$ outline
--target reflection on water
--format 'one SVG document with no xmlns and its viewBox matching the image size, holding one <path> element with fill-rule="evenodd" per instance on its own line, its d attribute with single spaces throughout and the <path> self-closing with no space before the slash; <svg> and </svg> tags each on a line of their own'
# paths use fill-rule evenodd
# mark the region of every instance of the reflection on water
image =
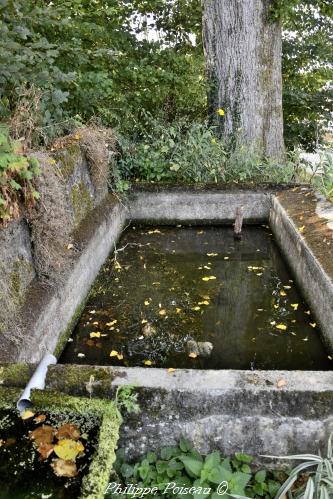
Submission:
<svg viewBox="0 0 333 499">
<path fill-rule="evenodd" d="M 232 228 L 228 227 L 131 227 L 126 231 L 118 244 L 116 258 L 112 254 L 98 276 L 87 304 L 59 362 L 104 365 L 143 366 L 212 369 L 286 369 L 327 370 L 331 368 L 331 362 L 321 342 L 319 329 L 296 287 L 291 275 L 267 227 L 245 227 L 242 241 L 234 241 Z M 190 358 L 185 346 L 189 340 L 213 343 L 213 349 L 209 358 Z"/>
</svg>

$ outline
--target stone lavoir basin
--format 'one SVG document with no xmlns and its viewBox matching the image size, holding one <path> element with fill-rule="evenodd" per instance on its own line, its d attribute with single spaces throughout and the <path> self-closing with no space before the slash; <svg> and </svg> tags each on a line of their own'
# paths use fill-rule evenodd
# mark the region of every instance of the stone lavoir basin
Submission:
<svg viewBox="0 0 333 499">
<path fill-rule="evenodd" d="M 320 328 L 297 287 L 294 276 L 283 258 L 268 225 L 245 226 L 241 240 L 235 240 L 231 226 L 146 226 L 131 224 L 124 233 L 99 273 L 82 313 L 60 358 L 59 363 L 102 365 L 205 369 L 242 369 L 329 370 L 332 366 L 332 359 L 322 344 Z"/>
</svg>

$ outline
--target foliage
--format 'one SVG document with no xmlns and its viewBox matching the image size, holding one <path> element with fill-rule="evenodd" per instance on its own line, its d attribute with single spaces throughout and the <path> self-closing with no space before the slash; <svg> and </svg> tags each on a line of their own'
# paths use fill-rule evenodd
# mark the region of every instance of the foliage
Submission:
<svg viewBox="0 0 333 499">
<path fill-rule="evenodd" d="M 317 168 L 317 172 L 313 178 L 313 182 L 315 186 L 329 201 L 333 202 L 333 151 L 321 153 L 321 160 Z"/>
<path fill-rule="evenodd" d="M 237 453 L 233 459 L 221 457 L 218 451 L 205 456 L 193 449 L 189 441 L 181 439 L 178 447 L 165 447 L 158 453 L 150 452 L 141 460 L 132 465 L 126 463 L 123 450 L 118 451 L 115 469 L 125 484 L 135 483 L 139 488 L 156 487 L 160 491 L 160 495 L 166 498 L 177 497 L 201 499 L 207 497 L 214 499 L 221 497 L 216 491 L 221 482 L 227 482 L 229 494 L 225 494 L 224 497 L 233 497 L 233 495 L 268 499 L 274 496 L 279 488 L 280 484 L 273 475 L 269 475 L 263 470 L 252 472 L 250 465 L 252 461 L 252 457 L 245 454 Z M 193 487 L 210 489 L 210 492 L 194 495 L 189 493 L 178 495 L 171 490 L 165 491 L 166 485 L 171 482 L 175 482 L 176 486 L 189 488 Z"/>
<path fill-rule="evenodd" d="M 294 468 L 285 482 L 277 492 L 276 499 L 281 499 L 288 494 L 288 497 L 298 499 L 325 499 L 333 496 L 333 466 L 332 433 L 328 441 L 326 458 L 319 455 L 308 454 L 300 455 L 295 455 L 284 457 L 278 457 L 278 459 L 285 459 L 293 461 L 299 460 L 303 462 Z M 296 481 L 305 470 L 308 474 L 308 479 L 306 482 L 302 481 L 300 486 L 295 485 Z M 269 458 L 274 456 L 265 456 Z"/>
<path fill-rule="evenodd" d="M 138 394 L 134 392 L 134 385 L 125 385 L 117 388 L 115 400 L 120 420 L 123 420 L 121 414 L 122 410 L 126 410 L 129 414 L 132 413 L 137 414 L 141 411 L 138 401 Z"/>
<path fill-rule="evenodd" d="M 325 2 L 304 0 L 290 3 L 288 0 L 288 15 L 284 21 L 283 52 L 283 98 L 286 144 L 290 147 L 298 145 L 307 150 L 314 150 L 324 139 L 326 129 L 332 118 L 333 86 L 332 88 L 333 70 L 331 62 L 333 58 L 333 8 L 331 2 Z"/>
<path fill-rule="evenodd" d="M 283 166 L 275 162 L 261 159 L 258 155 L 244 147 L 232 150 L 223 140 L 216 137 L 213 128 L 204 124 L 196 123 L 190 124 L 183 120 L 170 124 L 156 120 L 145 114 L 146 125 L 140 139 L 135 142 L 121 139 L 123 153 L 118 165 L 120 175 L 125 179 L 132 179 L 148 181 L 197 182 L 201 183 L 210 182 L 247 182 L 251 181 L 270 182 L 286 182 L 292 179 L 294 172 L 294 167 L 290 161 L 286 161 Z"/>
<path fill-rule="evenodd" d="M 6 224 L 10 219 L 18 217 L 20 213 L 19 206 L 21 202 L 32 203 L 40 196 L 34 189 L 32 181 L 40 172 L 38 161 L 32 157 L 28 157 L 22 153 L 20 141 L 12 142 L 9 136 L 9 132 L 7 126 L 1 125 L 0 128 L 0 224 Z"/>
<path fill-rule="evenodd" d="M 153 8 L 152 3 L 160 6 L 160 2 L 136 2 L 132 4 L 127 1 L 111 2 L 82 0 L 49 2 L 26 0 L 0 0 L 0 64 L 1 68 L 0 85 L 0 112 L 6 117 L 15 111 L 21 95 L 33 86 L 40 91 L 39 113 L 37 127 L 44 140 L 67 130 L 69 120 L 74 119 L 86 121 L 97 115 L 105 125 L 120 126 L 125 132 L 140 127 L 141 109 L 166 116 L 171 120 L 177 115 L 197 116 L 204 113 L 205 91 L 202 75 L 203 55 L 194 54 L 185 34 L 178 40 L 176 34 L 169 33 L 170 42 L 177 39 L 177 49 L 160 41 L 149 41 L 143 36 L 147 27 L 138 24 L 137 18 L 140 11 Z M 163 8 L 164 21 L 159 24 L 161 29 L 168 29 L 166 12 Z M 191 27 L 186 28 L 187 37 Z M 181 20 L 176 16 L 175 23 Z M 177 27 L 177 33 L 183 29 Z"/>
</svg>

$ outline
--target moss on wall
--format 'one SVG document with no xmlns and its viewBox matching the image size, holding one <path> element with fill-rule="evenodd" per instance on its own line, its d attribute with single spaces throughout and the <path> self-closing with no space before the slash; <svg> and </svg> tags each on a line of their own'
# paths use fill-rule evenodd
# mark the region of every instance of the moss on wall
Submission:
<svg viewBox="0 0 333 499">
<path fill-rule="evenodd" d="M 93 209 L 93 200 L 92 200 L 88 189 L 84 182 L 81 181 L 73 186 L 70 194 L 74 215 L 74 226 L 77 227 L 83 219 L 87 214 L 87 213 Z"/>
<path fill-rule="evenodd" d="M 25 386 L 31 377 L 34 371 L 36 366 L 33 364 L 26 364 L 21 363 L 17 364 L 4 364 L 0 365 L 0 385 L 10 387 L 25 387 Z"/>
<path fill-rule="evenodd" d="M 58 168 L 64 179 L 68 179 L 74 172 L 76 166 L 78 162 L 82 160 L 82 155 L 79 143 L 74 143 L 70 144 L 67 144 L 66 147 L 55 152 L 53 155 L 54 158 L 58 164 Z"/>
</svg>

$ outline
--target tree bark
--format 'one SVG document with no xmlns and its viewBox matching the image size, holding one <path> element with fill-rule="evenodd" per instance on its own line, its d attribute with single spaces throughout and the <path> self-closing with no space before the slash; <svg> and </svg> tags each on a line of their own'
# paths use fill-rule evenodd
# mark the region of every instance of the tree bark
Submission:
<svg viewBox="0 0 333 499">
<path fill-rule="evenodd" d="M 280 24 L 269 19 L 271 0 L 203 0 L 203 37 L 207 74 L 210 84 L 208 97 L 210 114 L 219 128 L 221 135 L 237 144 L 243 144 L 267 157 L 280 159 L 284 153 L 282 99 L 282 78 L 281 63 L 282 45 Z M 225 114 L 221 116 L 217 113 L 217 109 L 223 109 Z"/>
</svg>

